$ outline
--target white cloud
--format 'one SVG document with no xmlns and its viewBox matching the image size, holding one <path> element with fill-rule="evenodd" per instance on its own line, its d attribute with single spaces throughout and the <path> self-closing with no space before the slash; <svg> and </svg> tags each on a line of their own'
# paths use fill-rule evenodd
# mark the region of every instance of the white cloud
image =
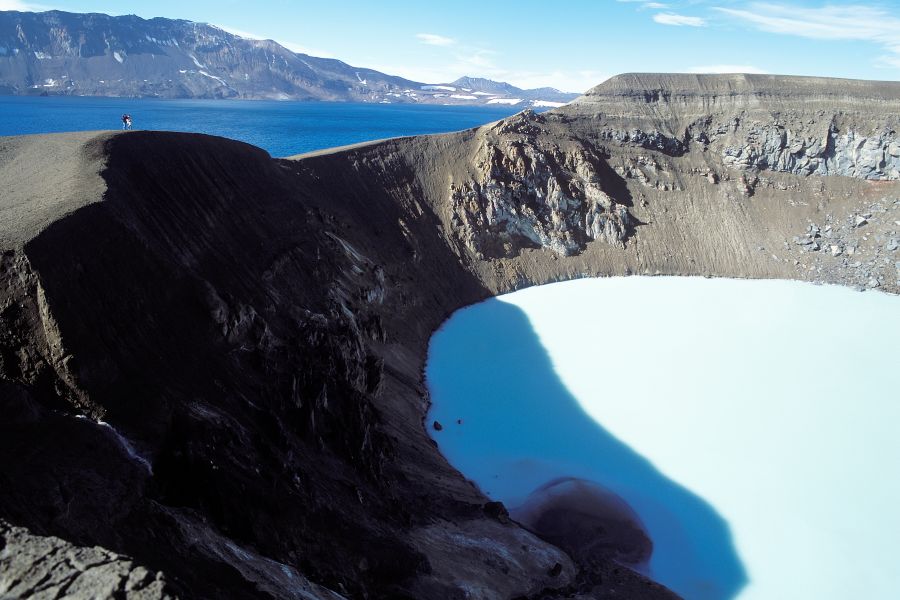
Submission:
<svg viewBox="0 0 900 600">
<path fill-rule="evenodd" d="M 591 70 L 557 71 L 550 72 L 509 70 L 496 67 L 479 68 L 471 64 L 459 60 L 453 63 L 442 65 L 437 64 L 426 67 L 412 67 L 408 64 L 378 63 L 365 65 L 381 72 L 406 78 L 414 81 L 431 84 L 449 83 L 463 76 L 480 77 L 507 82 L 515 86 L 525 89 L 552 87 L 565 92 L 582 93 L 594 86 L 601 83 L 610 77 L 611 73 Z"/>
<path fill-rule="evenodd" d="M 293 52 L 321 58 L 336 58 L 333 53 L 323 50 L 314 48 L 310 48 L 301 44 L 288 41 L 282 41 L 278 40 L 278 43 L 287 48 Z"/>
<path fill-rule="evenodd" d="M 900 42 L 900 20 L 887 14 L 881 9 L 858 5 L 854 6 L 826 6 L 819 8 L 803 8 L 794 6 L 765 3 L 751 3 L 752 11 L 719 7 L 713 7 L 718 11 L 745 21 L 765 31 L 776 33 L 788 34 L 817 39 L 869 39 L 886 35 L 895 41 Z"/>
<path fill-rule="evenodd" d="M 450 46 L 456 43 L 454 39 L 435 34 L 425 33 L 419 33 L 414 36 L 421 42 L 428 45 L 441 46 Z"/>
<path fill-rule="evenodd" d="M 727 73 L 740 73 L 763 74 L 767 73 L 767 71 L 751 65 L 715 64 L 717 65 L 707 65 L 691 67 L 688 71 L 690 73 L 702 74 Z"/>
<path fill-rule="evenodd" d="M 882 8 L 864 5 L 828 5 L 812 8 L 755 1 L 748 6 L 749 10 L 717 7 L 713 10 L 742 21 L 758 29 L 772 33 L 824 40 L 851 40 L 875 42 L 881 45 L 886 53 L 880 58 L 883 63 L 900 68 L 900 18 Z"/>
<path fill-rule="evenodd" d="M 898 53 L 894 55 L 887 55 L 880 57 L 881 62 L 885 65 L 891 67 L 900 69 L 900 52 L 896 52 Z"/>
<path fill-rule="evenodd" d="M 51 9 L 49 7 L 42 5 L 29 3 L 18 0 L 0 0 L 0 11 L 33 11 L 37 12 Z"/>
<path fill-rule="evenodd" d="M 334 58 L 333 54 L 323 50 L 311 48 L 300 44 L 289 41 L 273 40 L 282 46 L 294 52 L 322 58 Z M 255 40 L 263 40 L 272 39 L 270 37 L 228 26 L 218 25 L 213 25 L 220 29 L 246 39 Z"/>
<path fill-rule="evenodd" d="M 254 40 L 259 40 L 270 39 L 265 36 L 263 36 L 228 26 L 216 25 L 212 25 L 219 29 L 238 36 L 242 38 Z"/>
<path fill-rule="evenodd" d="M 699 17 L 689 16 L 672 13 L 659 13 L 653 16 L 653 20 L 660 24 L 676 26 L 684 26 L 701 27 L 707 24 L 705 19 Z"/>
<path fill-rule="evenodd" d="M 609 74 L 591 70 L 569 71 L 559 70 L 547 72 L 504 68 L 494 63 L 495 52 L 477 48 L 464 55 L 457 55 L 454 62 L 447 65 L 444 72 L 456 74 L 452 77 L 446 76 L 440 79 L 424 80 L 430 83 L 451 82 L 462 75 L 485 78 L 506 82 L 523 89 L 550 87 L 567 92 L 581 93 L 607 79 Z"/>
<path fill-rule="evenodd" d="M 638 8 L 645 9 L 663 9 L 671 7 L 669 4 L 658 2 L 649 2 L 645 0 L 617 0 L 617 2 L 624 3 L 639 3 L 642 5 Z"/>
<path fill-rule="evenodd" d="M 455 56 L 456 61 L 453 67 L 464 70 L 477 70 L 481 72 L 495 72 L 499 71 L 492 58 L 495 52 L 485 49 L 473 48 L 464 53 L 460 53 Z"/>
<path fill-rule="evenodd" d="M 579 71 L 530 72 L 508 72 L 502 79 L 516 86 L 525 89 L 530 89 L 544 87 L 551 87 L 565 92 L 582 93 L 608 79 L 611 74 L 592 70 L 581 70 Z"/>
</svg>

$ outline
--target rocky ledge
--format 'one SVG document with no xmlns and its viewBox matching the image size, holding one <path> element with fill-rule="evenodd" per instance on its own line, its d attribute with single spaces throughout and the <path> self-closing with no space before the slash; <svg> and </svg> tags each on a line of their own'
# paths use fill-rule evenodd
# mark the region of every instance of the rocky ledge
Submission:
<svg viewBox="0 0 900 600">
<path fill-rule="evenodd" d="M 99 547 L 77 547 L 59 538 L 35 536 L 23 529 L 0 520 L 0 597 L 7 598 L 110 598 L 115 597 L 127 600 L 150 599 L 174 599 L 167 591 L 164 577 L 136 564 L 130 559 Z"/>
</svg>

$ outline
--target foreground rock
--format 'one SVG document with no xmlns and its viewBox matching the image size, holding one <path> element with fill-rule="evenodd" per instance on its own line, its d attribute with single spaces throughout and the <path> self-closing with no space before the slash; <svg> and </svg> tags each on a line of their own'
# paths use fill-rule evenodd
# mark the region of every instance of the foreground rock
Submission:
<svg viewBox="0 0 900 600">
<path fill-rule="evenodd" d="M 394 140 L 288 160 L 274 160 L 257 148 L 219 138 L 174 133 L 78 134 L 0 139 L 0 246 L 0 517 L 37 535 L 126 555 L 150 571 L 164 573 L 171 593 L 184 597 L 506 598 L 585 597 L 670 598 L 671 593 L 610 560 L 584 561 L 524 530 L 448 465 L 427 435 L 428 396 L 421 377 L 428 337 L 453 310 L 503 291 L 575 277 L 645 273 L 788 278 L 856 285 L 864 278 L 886 291 L 898 292 L 896 248 L 900 191 L 888 159 L 900 96 L 892 84 L 785 79 L 627 76 L 609 81 L 569 107 L 539 116 L 528 112 L 482 128 L 443 136 Z M 811 131 L 825 122 L 823 131 L 884 141 L 884 165 L 870 166 L 871 148 L 845 169 L 836 142 L 822 156 L 828 170 L 799 171 L 785 162 L 731 161 L 729 150 L 757 128 Z M 603 312 L 628 317 L 628 307 L 601 307 Z M 714 140 L 721 122 L 739 123 Z"/>
<path fill-rule="evenodd" d="M 175 598 L 167 592 L 165 581 L 161 574 L 152 572 L 135 564 L 129 559 L 98 547 L 87 548 L 74 546 L 58 538 L 35 536 L 22 528 L 12 526 L 0 519 L 0 597 L 60 598 L 117 597 L 129 600 L 170 600 Z"/>
<path fill-rule="evenodd" d="M 517 521 L 542 538 L 565 550 L 570 556 L 585 564 L 605 560 L 636 567 L 646 566 L 653 550 L 653 544 L 638 516 L 619 496 L 592 482 L 571 478 L 550 481 L 534 491 L 512 514 Z"/>
</svg>

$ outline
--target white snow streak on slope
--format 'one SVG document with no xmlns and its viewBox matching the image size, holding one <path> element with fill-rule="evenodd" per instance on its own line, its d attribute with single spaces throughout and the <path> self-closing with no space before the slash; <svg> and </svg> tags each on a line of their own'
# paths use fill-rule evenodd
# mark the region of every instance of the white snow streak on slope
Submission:
<svg viewBox="0 0 900 600">
<path fill-rule="evenodd" d="M 223 85 L 228 86 L 228 84 L 221 78 L 217 76 L 212 75 L 202 70 L 201 69 L 198 73 L 208 78 L 210 78 L 218 81 Z"/>
</svg>

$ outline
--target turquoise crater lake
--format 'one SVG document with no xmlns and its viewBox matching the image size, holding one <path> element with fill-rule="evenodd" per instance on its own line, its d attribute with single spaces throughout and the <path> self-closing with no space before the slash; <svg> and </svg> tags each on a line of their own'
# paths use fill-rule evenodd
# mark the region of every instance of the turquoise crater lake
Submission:
<svg viewBox="0 0 900 600">
<path fill-rule="evenodd" d="M 432 338 L 426 373 L 433 404 L 428 418 L 444 425 L 432 434 L 447 459 L 491 497 L 514 509 L 535 489 L 559 477 L 575 477 L 595 482 L 621 497 L 638 516 L 655 546 L 644 572 L 689 600 L 896 598 L 899 585 L 900 481 L 894 476 L 900 461 L 900 345 L 900 297 L 798 282 L 658 277 L 578 280 L 527 289 L 457 311 Z"/>
</svg>

